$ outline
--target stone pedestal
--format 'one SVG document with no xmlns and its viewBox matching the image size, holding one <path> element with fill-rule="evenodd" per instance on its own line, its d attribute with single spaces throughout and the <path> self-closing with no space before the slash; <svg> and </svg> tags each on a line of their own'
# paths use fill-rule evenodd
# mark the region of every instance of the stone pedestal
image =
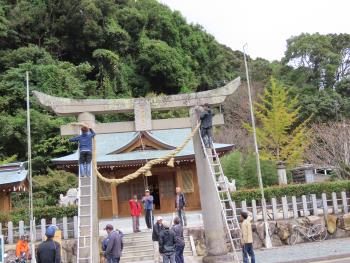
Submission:
<svg viewBox="0 0 350 263">
<path fill-rule="evenodd" d="M 210 168 L 204 154 L 200 139 L 198 132 L 193 138 L 197 173 L 200 192 L 200 199 L 201 203 L 204 227 L 207 251 L 209 255 L 203 259 L 203 262 L 233 262 L 231 257 L 227 255 L 228 251 L 227 250 L 224 226 L 221 214 L 221 205 L 216 190 L 216 185 L 213 180 L 212 176 L 210 172 Z M 197 115 L 193 107 L 190 111 L 190 115 L 193 129 L 197 124 Z M 229 258 L 231 259 L 228 261 L 222 261 Z"/>
<path fill-rule="evenodd" d="M 283 162 L 278 162 L 277 166 L 278 180 L 279 185 L 286 185 L 288 182 L 287 183 L 286 167 Z"/>
</svg>

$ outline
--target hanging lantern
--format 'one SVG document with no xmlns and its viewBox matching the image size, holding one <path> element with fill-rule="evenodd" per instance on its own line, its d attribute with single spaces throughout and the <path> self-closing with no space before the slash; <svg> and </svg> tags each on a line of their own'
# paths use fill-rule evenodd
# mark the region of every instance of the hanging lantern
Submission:
<svg viewBox="0 0 350 263">
<path fill-rule="evenodd" d="M 167 164 L 167 166 L 172 167 L 174 167 L 174 158 L 173 157 L 171 158 L 170 159 Z"/>
</svg>

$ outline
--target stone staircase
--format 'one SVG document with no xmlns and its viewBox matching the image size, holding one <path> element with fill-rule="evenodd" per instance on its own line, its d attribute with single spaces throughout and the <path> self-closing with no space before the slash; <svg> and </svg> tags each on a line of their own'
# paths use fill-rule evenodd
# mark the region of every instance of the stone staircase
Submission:
<svg viewBox="0 0 350 263">
<path fill-rule="evenodd" d="M 124 237 L 124 247 L 122 257 L 120 262 L 122 263 L 137 262 L 141 262 L 150 261 L 154 259 L 154 254 L 152 238 L 152 232 L 149 231 L 145 232 L 126 234 Z M 184 256 L 192 256 L 192 251 L 190 241 L 190 239 L 186 230 L 184 230 L 185 245 Z"/>
</svg>

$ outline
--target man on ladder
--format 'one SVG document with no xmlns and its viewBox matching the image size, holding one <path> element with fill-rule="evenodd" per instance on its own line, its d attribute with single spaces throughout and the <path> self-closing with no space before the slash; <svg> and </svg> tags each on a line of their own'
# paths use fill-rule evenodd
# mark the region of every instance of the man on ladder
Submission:
<svg viewBox="0 0 350 263">
<path fill-rule="evenodd" d="M 201 133 L 201 137 L 202 137 L 206 148 L 211 148 L 212 146 L 212 111 L 209 104 L 207 104 L 207 103 L 203 105 L 202 110 L 200 113 L 201 126 L 200 129 Z"/>
<path fill-rule="evenodd" d="M 69 139 L 70 142 L 79 142 L 79 148 L 80 154 L 79 161 L 80 173 L 81 177 L 88 176 L 90 176 L 91 172 L 92 149 L 92 139 L 95 135 L 95 132 L 90 128 L 86 125 L 82 125 L 81 130 L 81 135 L 74 137 Z"/>
</svg>

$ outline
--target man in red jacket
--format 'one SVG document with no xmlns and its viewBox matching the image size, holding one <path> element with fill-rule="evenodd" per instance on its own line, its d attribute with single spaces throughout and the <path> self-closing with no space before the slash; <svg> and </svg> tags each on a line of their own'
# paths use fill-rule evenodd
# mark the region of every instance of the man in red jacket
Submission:
<svg viewBox="0 0 350 263">
<path fill-rule="evenodd" d="M 141 214 L 142 209 L 141 202 L 137 200 L 137 195 L 135 195 L 132 197 L 134 198 L 129 200 L 129 203 L 131 214 L 133 226 L 133 231 L 134 233 L 138 232 L 142 232 L 139 229 L 139 218 Z"/>
</svg>

